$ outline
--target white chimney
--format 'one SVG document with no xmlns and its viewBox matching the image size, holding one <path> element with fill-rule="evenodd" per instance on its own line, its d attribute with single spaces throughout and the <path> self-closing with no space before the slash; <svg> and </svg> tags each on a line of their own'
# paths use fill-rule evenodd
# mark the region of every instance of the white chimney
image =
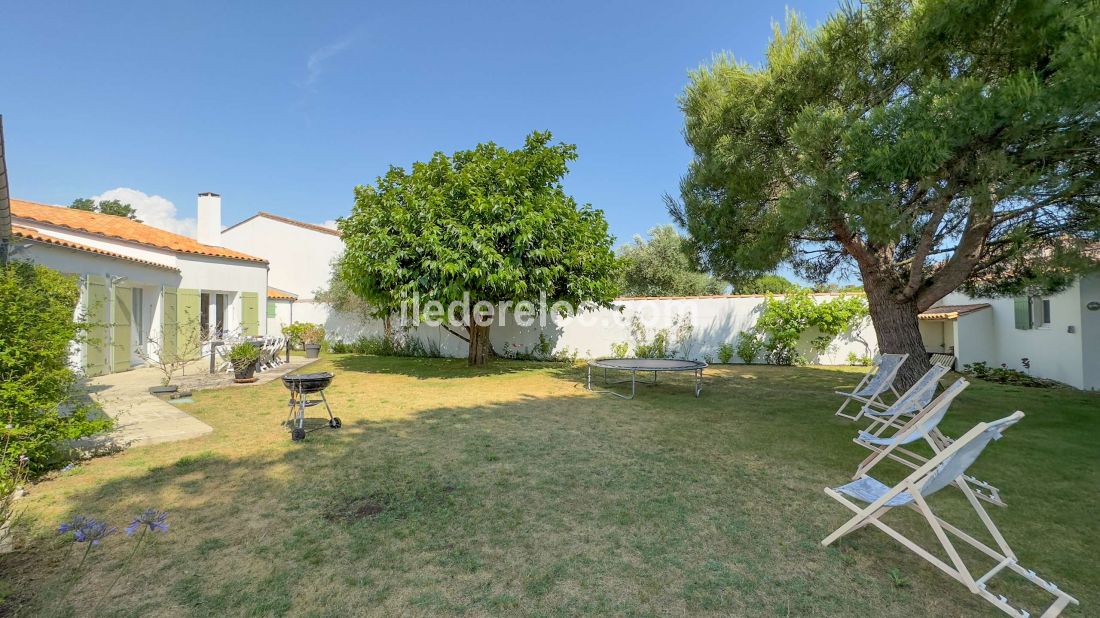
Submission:
<svg viewBox="0 0 1100 618">
<path fill-rule="evenodd" d="M 222 230 L 221 219 L 221 202 L 220 195 L 212 192 L 198 193 L 197 208 L 197 225 L 196 240 L 200 243 L 212 246 L 221 246 L 221 234 Z"/>
</svg>

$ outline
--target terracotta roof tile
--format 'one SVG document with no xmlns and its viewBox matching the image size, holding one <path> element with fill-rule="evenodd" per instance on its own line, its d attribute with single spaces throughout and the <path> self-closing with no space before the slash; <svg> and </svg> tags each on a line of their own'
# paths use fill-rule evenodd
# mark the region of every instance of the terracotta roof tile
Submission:
<svg viewBox="0 0 1100 618">
<path fill-rule="evenodd" d="M 17 225 L 12 226 L 13 235 L 17 237 L 66 248 L 98 254 L 105 256 L 178 272 L 177 268 L 137 258 L 131 257 L 48 235 L 33 229 Z"/>
<path fill-rule="evenodd" d="M 166 231 L 122 217 L 89 212 L 60 206 L 52 206 L 12 199 L 11 205 L 13 217 L 96 235 L 140 244 L 182 253 L 257 262 L 267 264 L 266 260 L 226 248 L 204 245 L 191 238 Z"/>
<path fill-rule="evenodd" d="M 951 319 L 991 307 L 992 305 L 985 303 L 979 304 L 949 305 L 943 305 L 931 308 L 919 314 L 918 318 L 924 320 Z"/>
<path fill-rule="evenodd" d="M 340 237 L 342 236 L 341 231 L 320 225 L 308 223 L 261 211 L 254 215 L 248 218 L 226 228 L 223 232 L 232 229 L 250 221 L 258 217 L 262 217 L 303 228 Z"/>
<path fill-rule="evenodd" d="M 297 300 L 298 296 L 292 293 L 272 287 L 267 287 L 267 296 L 269 300 L 288 300 L 293 301 Z"/>
</svg>

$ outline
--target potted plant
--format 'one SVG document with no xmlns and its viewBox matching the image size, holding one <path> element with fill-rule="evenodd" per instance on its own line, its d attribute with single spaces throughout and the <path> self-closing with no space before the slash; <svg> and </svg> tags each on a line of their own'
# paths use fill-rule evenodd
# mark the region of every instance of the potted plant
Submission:
<svg viewBox="0 0 1100 618">
<path fill-rule="evenodd" d="M 319 324 L 309 324 L 303 331 L 301 335 L 305 351 L 305 355 L 307 359 L 313 359 L 318 358 L 322 342 L 325 335 L 325 328 Z"/>
<path fill-rule="evenodd" d="M 235 382 L 249 382 L 255 380 L 254 375 L 260 352 L 259 348 L 248 342 L 243 342 L 235 345 L 230 349 L 226 357 L 233 366 Z"/>
</svg>

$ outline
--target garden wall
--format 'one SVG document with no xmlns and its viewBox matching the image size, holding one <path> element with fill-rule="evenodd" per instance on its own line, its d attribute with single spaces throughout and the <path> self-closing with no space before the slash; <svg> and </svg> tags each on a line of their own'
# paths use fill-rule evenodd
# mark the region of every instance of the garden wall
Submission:
<svg viewBox="0 0 1100 618">
<path fill-rule="evenodd" d="M 691 326 L 691 334 L 677 355 L 700 359 L 718 359 L 718 347 L 725 342 L 736 344 L 739 332 L 752 328 L 761 312 L 766 296 L 743 296 L 675 297 L 622 299 L 615 301 L 615 309 L 602 309 L 567 318 L 554 318 L 542 326 L 523 327 L 516 324 L 513 315 L 504 316 L 505 324 L 492 326 L 491 339 L 498 353 L 522 353 L 536 349 L 542 336 L 554 353 L 590 358 L 613 355 L 612 345 L 624 342 L 630 342 L 630 356 L 634 350 L 631 326 L 633 316 L 639 316 L 649 338 L 659 329 L 668 329 L 675 346 L 675 323 L 686 320 Z M 803 335 L 800 350 L 812 364 L 847 365 L 850 352 L 860 357 L 874 355 L 877 351 L 876 337 L 869 319 L 864 319 L 858 327 L 835 338 L 824 354 L 813 351 L 809 343 L 818 334 L 814 328 Z M 333 314 L 325 323 L 330 340 L 350 342 L 361 336 L 378 336 L 383 332 L 379 321 L 365 323 L 342 314 Z M 467 351 L 465 343 L 441 328 L 421 325 L 410 332 L 426 343 L 431 340 L 446 356 L 465 357 Z M 836 294 L 821 294 L 813 296 L 819 303 L 834 298 Z M 734 355 L 733 362 L 741 361 Z"/>
</svg>

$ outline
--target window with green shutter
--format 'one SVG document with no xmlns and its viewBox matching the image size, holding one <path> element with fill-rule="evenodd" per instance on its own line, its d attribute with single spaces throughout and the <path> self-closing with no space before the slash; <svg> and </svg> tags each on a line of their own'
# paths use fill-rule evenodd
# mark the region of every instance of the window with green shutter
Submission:
<svg viewBox="0 0 1100 618">
<path fill-rule="evenodd" d="M 268 299 L 267 304 L 267 318 L 275 318 L 277 314 L 276 313 L 276 305 L 274 301 Z"/>
<path fill-rule="evenodd" d="M 1016 297 L 1014 301 L 1015 328 L 1021 330 L 1030 330 L 1032 327 L 1031 302 L 1028 297 Z"/>
</svg>

